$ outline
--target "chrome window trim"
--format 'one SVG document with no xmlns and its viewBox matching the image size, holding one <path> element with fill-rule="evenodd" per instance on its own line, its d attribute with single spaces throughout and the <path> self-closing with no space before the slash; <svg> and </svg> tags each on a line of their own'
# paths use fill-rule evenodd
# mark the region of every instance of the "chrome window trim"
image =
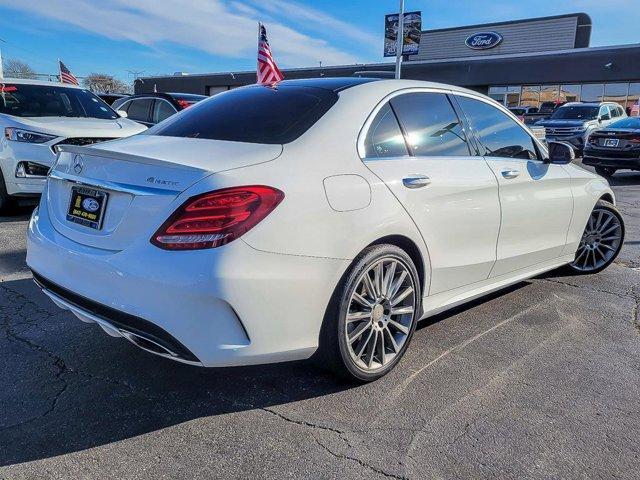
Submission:
<svg viewBox="0 0 640 480">
<path fill-rule="evenodd" d="M 394 91 L 384 97 L 374 108 L 370 113 L 359 133 L 357 141 L 357 151 L 361 161 L 366 162 L 366 161 L 387 160 L 394 158 L 406 158 L 408 156 L 377 158 L 367 158 L 365 154 L 365 141 L 370 127 L 378 112 L 392 99 L 403 94 L 416 93 L 437 93 L 455 96 L 462 96 L 483 102 L 499 110 L 504 113 L 531 138 L 543 157 L 548 154 L 548 149 L 526 126 L 522 124 L 512 112 L 508 108 L 492 99 L 483 95 L 464 91 L 458 91 L 450 89 L 434 87 L 411 87 Z M 460 119 L 463 121 L 463 130 L 467 137 L 474 132 L 469 132 L 470 128 L 464 119 Z M 477 156 L 484 157 L 484 156 L 471 153 L 469 156 L 473 157 Z M 543 162 L 542 158 L 528 161 L 534 161 Z M 413 158 L 410 154 L 408 158 Z M 452 107 L 456 114 L 455 108 Z"/>
</svg>

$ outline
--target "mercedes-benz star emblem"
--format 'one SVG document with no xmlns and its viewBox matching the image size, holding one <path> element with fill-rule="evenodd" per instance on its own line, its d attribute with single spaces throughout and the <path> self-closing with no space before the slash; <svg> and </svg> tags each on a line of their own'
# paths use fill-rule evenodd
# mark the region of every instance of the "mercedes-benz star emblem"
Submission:
<svg viewBox="0 0 640 480">
<path fill-rule="evenodd" d="M 84 166 L 83 161 L 83 157 L 80 155 L 75 155 L 74 160 L 73 168 L 76 174 L 80 174 L 82 171 Z"/>
</svg>

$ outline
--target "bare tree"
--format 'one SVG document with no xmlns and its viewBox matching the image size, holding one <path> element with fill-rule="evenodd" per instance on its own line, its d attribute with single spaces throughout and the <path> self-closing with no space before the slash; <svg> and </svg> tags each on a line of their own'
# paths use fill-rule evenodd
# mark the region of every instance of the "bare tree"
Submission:
<svg viewBox="0 0 640 480">
<path fill-rule="evenodd" d="M 16 78 L 33 79 L 37 78 L 36 72 L 26 63 L 16 59 L 7 59 L 3 64 L 4 76 L 8 78 Z"/>
<path fill-rule="evenodd" d="M 131 87 L 125 83 L 111 75 L 96 73 L 92 73 L 82 80 L 83 85 L 91 91 L 93 92 L 106 93 L 129 93 Z"/>
</svg>

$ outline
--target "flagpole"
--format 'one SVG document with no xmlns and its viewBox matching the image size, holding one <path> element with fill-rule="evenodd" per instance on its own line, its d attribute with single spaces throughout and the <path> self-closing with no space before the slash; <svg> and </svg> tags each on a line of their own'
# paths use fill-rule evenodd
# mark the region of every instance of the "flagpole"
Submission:
<svg viewBox="0 0 640 480">
<path fill-rule="evenodd" d="M 395 78 L 400 80 L 401 76 L 402 53 L 404 40 L 404 0 L 400 0 L 399 11 L 397 36 L 396 57 Z"/>
<path fill-rule="evenodd" d="M 56 60 L 58 61 L 59 73 L 58 77 L 59 83 L 62 83 L 62 78 L 61 63 L 59 58 Z"/>
</svg>

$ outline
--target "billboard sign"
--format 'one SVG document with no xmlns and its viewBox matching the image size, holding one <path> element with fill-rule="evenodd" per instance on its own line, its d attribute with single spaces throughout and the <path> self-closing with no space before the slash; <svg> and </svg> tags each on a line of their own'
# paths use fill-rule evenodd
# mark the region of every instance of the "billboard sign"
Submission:
<svg viewBox="0 0 640 480">
<path fill-rule="evenodd" d="M 404 13 L 404 37 L 402 55 L 414 55 L 418 53 L 421 36 L 422 21 L 421 20 L 421 12 L 408 12 Z M 396 57 L 397 37 L 399 18 L 399 14 L 390 14 L 385 16 L 384 57 Z"/>
</svg>

